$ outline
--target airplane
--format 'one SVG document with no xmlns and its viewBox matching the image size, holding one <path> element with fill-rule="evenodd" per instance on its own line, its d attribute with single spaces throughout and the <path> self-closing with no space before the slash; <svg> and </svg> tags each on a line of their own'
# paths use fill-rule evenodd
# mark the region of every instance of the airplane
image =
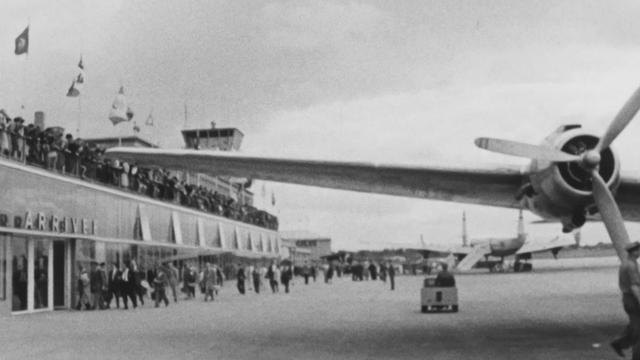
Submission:
<svg viewBox="0 0 640 360">
<path fill-rule="evenodd" d="M 140 166 L 158 166 L 172 169 L 207 173 L 216 176 L 231 176 L 346 190 L 457 202 L 528 210 L 545 219 L 560 221 L 565 233 L 580 228 L 590 216 L 599 215 L 605 226 L 620 260 L 626 259 L 625 245 L 631 242 L 623 220 L 640 221 L 640 176 L 622 173 L 618 155 L 610 146 L 634 117 L 640 108 L 640 87 L 626 102 L 601 136 L 586 131 L 578 124 L 562 125 L 537 145 L 486 137 L 477 138 L 474 143 L 482 149 L 503 154 L 531 159 L 527 167 L 503 165 L 499 167 L 479 166 L 472 168 L 421 166 L 282 158 L 228 154 L 202 150 L 157 149 L 116 147 L 107 150 L 106 156 L 136 163 Z"/>
<path fill-rule="evenodd" d="M 556 257 L 561 249 L 575 244 L 574 240 L 566 237 L 556 236 L 550 239 L 534 239 L 525 232 L 522 211 L 520 209 L 518 220 L 516 237 L 490 237 L 469 239 L 467 230 L 466 213 L 463 212 L 462 221 L 462 245 L 445 246 L 425 243 L 421 239 L 421 249 L 427 258 L 433 253 L 451 254 L 460 261 L 453 268 L 457 271 L 468 271 L 475 265 L 480 263 L 484 257 L 484 265 L 489 267 L 491 272 L 502 272 L 506 269 L 504 260 L 506 256 L 515 256 L 514 271 L 531 271 L 531 265 L 525 265 L 521 262 L 531 259 L 532 254 L 549 251 Z M 501 259 L 497 261 L 490 261 L 489 257 Z"/>
</svg>

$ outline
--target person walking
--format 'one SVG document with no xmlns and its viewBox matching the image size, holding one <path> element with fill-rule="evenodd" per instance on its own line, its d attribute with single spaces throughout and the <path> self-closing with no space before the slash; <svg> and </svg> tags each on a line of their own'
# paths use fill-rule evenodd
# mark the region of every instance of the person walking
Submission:
<svg viewBox="0 0 640 360">
<path fill-rule="evenodd" d="M 269 284 L 271 288 L 273 293 L 276 293 L 278 290 L 278 281 L 276 276 L 277 268 L 277 267 L 274 261 L 269 267 L 266 274 L 266 278 L 269 280 Z"/>
<path fill-rule="evenodd" d="M 177 297 L 177 289 L 179 281 L 179 271 L 175 265 L 171 262 L 169 262 L 167 266 L 167 270 L 168 284 L 172 292 L 173 299 L 176 304 L 178 300 Z"/>
<path fill-rule="evenodd" d="M 103 301 L 103 291 L 106 284 L 106 277 L 104 273 L 97 265 L 98 265 L 96 261 L 92 261 L 91 264 L 90 280 L 91 300 L 91 308 L 94 310 L 99 308 L 101 310 L 105 308 Z"/>
<path fill-rule="evenodd" d="M 305 261 L 303 266 L 302 269 L 302 274 L 304 278 L 305 284 L 306 285 L 308 285 L 309 281 L 309 278 L 311 274 L 311 271 L 309 266 L 307 263 L 307 261 Z"/>
<path fill-rule="evenodd" d="M 119 308 L 121 292 L 121 273 L 119 269 L 117 263 L 113 263 L 109 272 L 108 277 L 107 304 L 107 308 L 110 308 L 111 300 L 115 298 L 117 308 Z"/>
<path fill-rule="evenodd" d="M 394 265 L 390 262 L 387 263 L 387 268 L 386 273 L 388 276 L 390 284 L 390 289 L 393 290 L 395 289 L 395 269 Z"/>
<path fill-rule="evenodd" d="M 256 294 L 259 294 L 260 290 L 261 277 L 260 272 L 258 266 L 254 266 L 251 275 L 253 282 L 253 287 Z"/>
<path fill-rule="evenodd" d="M 183 277 L 184 286 L 186 290 L 187 298 L 195 298 L 195 290 L 197 279 L 197 273 L 192 265 L 190 268 L 189 266 L 185 264 L 184 276 Z"/>
<path fill-rule="evenodd" d="M 623 349 L 632 348 L 632 359 L 636 360 L 640 360 L 640 272 L 638 268 L 637 260 L 640 256 L 640 242 L 636 242 L 626 245 L 627 258 L 622 260 L 619 269 L 619 285 L 622 295 L 623 308 L 629 318 L 629 322 L 620 337 L 613 340 L 610 345 L 619 356 L 624 357 Z"/>
<path fill-rule="evenodd" d="M 246 273 L 245 274 L 248 279 L 247 283 L 247 287 L 249 291 L 252 291 L 253 289 L 253 283 L 252 278 L 253 274 L 254 266 L 253 264 L 249 264 L 246 269 Z"/>
<path fill-rule="evenodd" d="M 284 265 L 282 270 L 280 279 L 282 284 L 283 284 L 285 289 L 285 293 L 289 293 L 289 285 L 293 275 L 292 272 L 291 267 L 287 265 Z"/>
<path fill-rule="evenodd" d="M 166 295 L 166 291 L 165 289 L 169 281 L 166 273 L 167 269 L 156 268 L 156 275 L 153 282 L 154 286 L 155 304 L 155 308 L 159 307 L 160 300 L 165 303 L 165 307 L 168 307 L 169 301 Z"/>
<path fill-rule="evenodd" d="M 203 277 L 202 281 L 204 285 L 205 293 L 204 301 L 207 302 L 209 298 L 214 302 L 214 287 L 217 286 L 217 273 L 216 269 L 212 268 L 211 263 L 206 263 L 206 268 L 203 273 Z"/>
<path fill-rule="evenodd" d="M 311 267 L 311 276 L 313 279 L 314 283 L 316 282 L 317 274 L 318 269 L 317 268 L 316 264 L 312 264 Z"/>
<path fill-rule="evenodd" d="M 243 265 L 241 264 L 238 265 L 237 276 L 237 287 L 240 293 L 240 294 L 244 295 L 245 293 L 245 284 L 246 276 Z"/>
<path fill-rule="evenodd" d="M 134 276 L 129 266 L 123 263 L 123 266 L 121 271 L 122 275 L 121 288 L 121 294 L 123 301 L 125 311 L 128 309 L 128 303 L 127 298 L 131 299 L 132 304 L 134 309 L 137 308 L 137 296 L 135 292 L 135 281 Z"/>
<path fill-rule="evenodd" d="M 79 296 L 77 305 L 75 310 L 80 310 L 84 304 L 86 310 L 91 310 L 90 291 L 91 283 L 90 278 L 88 273 L 84 267 L 80 266 L 79 270 L 78 287 L 78 294 Z"/>
<path fill-rule="evenodd" d="M 130 272 L 132 279 L 132 290 L 134 295 L 139 301 L 141 306 L 144 306 L 144 294 L 145 290 L 142 285 L 142 281 L 144 278 L 144 272 L 138 266 L 136 261 L 132 259 L 131 261 Z"/>
</svg>

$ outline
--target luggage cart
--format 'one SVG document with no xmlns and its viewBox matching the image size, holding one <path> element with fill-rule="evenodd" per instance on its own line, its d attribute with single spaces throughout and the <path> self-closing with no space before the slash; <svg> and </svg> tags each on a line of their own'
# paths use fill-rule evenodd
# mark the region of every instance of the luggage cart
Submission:
<svg viewBox="0 0 640 360">
<path fill-rule="evenodd" d="M 424 285 L 421 291 L 421 313 L 436 312 L 458 312 L 458 298 L 457 287 L 454 286 L 450 287 L 439 287 L 435 286 L 436 276 L 430 276 L 424 279 Z"/>
</svg>

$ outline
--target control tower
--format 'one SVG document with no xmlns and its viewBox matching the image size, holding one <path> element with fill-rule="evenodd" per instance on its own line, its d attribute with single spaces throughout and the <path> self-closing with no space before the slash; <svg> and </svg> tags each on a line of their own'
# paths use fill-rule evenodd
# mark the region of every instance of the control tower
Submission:
<svg viewBox="0 0 640 360">
<path fill-rule="evenodd" d="M 236 128 L 216 128 L 213 121 L 210 128 L 181 130 L 185 143 L 187 149 L 206 150 L 239 151 L 244 135 L 241 131 Z M 205 174 L 188 173 L 186 178 L 194 178 L 197 185 L 201 185 L 230 197 L 238 201 L 243 204 L 253 205 L 253 194 L 248 188 L 250 185 L 251 181 L 243 178 L 223 177 L 217 177 Z"/>
<path fill-rule="evenodd" d="M 214 123 L 212 121 L 211 128 L 182 130 L 183 137 L 185 142 L 186 148 L 191 149 L 200 149 L 230 151 L 235 151 L 239 150 L 244 136 L 242 132 L 236 128 L 216 128 Z"/>
</svg>

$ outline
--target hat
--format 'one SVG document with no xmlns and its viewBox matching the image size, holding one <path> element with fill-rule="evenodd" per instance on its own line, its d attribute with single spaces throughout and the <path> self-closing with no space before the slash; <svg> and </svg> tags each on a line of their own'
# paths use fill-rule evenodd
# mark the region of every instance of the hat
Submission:
<svg viewBox="0 0 640 360">
<path fill-rule="evenodd" d="M 626 245 L 625 248 L 627 252 L 630 252 L 635 250 L 639 248 L 640 248 L 640 242 L 636 241 Z"/>
</svg>

